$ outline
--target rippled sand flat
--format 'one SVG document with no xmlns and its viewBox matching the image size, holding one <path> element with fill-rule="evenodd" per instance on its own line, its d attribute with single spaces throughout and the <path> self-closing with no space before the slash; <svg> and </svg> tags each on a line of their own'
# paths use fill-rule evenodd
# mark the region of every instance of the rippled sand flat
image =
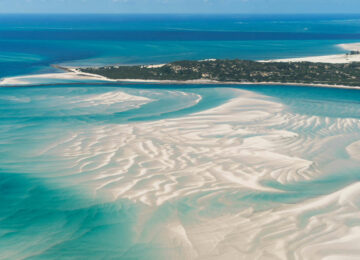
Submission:
<svg viewBox="0 0 360 260">
<path fill-rule="evenodd" d="M 54 202 L 53 222 L 66 232 L 53 243 L 46 243 L 54 236 L 45 230 L 37 235 L 38 250 L 30 250 L 31 246 L 25 242 L 20 247 L 5 251 L 8 257 L 24 257 L 45 258 L 57 255 L 70 257 L 89 249 L 95 257 L 113 257 L 120 259 L 356 259 L 360 254 L 357 244 L 360 240 L 359 217 L 360 122 L 358 113 L 360 105 L 353 101 L 346 103 L 337 96 L 338 91 L 352 90 L 332 90 L 332 94 L 322 100 L 302 97 L 291 99 L 250 89 L 220 88 L 197 90 L 192 88 L 176 89 L 127 89 L 115 88 L 108 91 L 88 93 L 84 87 L 63 92 L 57 90 L 45 99 L 34 89 L 29 99 L 7 92 L 6 100 L 11 114 L 11 102 L 20 103 L 33 109 L 31 117 L 25 114 L 8 120 L 9 115 L 2 117 L 1 142 L 6 145 L 0 151 L 11 155 L 0 160 L 8 172 L 24 173 L 40 181 L 61 199 Z M 16 224 L 10 225 L 0 219 L 0 226 L 6 229 L 21 230 Z M 30 214 L 29 227 L 41 217 Z M 71 224 L 75 216 L 82 219 L 81 224 Z M 3 215 L 22 217 L 14 211 Z M 2 240 L 0 246 L 6 248 L 10 242 Z M 215 103 L 219 96 L 228 97 Z M 31 187 L 26 194 L 32 199 Z M 31 142 L 25 133 L 31 133 Z M 110 246 L 115 249 L 105 251 Z"/>
</svg>

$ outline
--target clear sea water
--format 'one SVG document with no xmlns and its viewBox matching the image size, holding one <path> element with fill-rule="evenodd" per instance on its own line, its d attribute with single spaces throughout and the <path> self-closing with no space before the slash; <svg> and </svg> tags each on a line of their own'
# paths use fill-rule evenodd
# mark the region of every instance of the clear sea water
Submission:
<svg viewBox="0 0 360 260">
<path fill-rule="evenodd" d="M 247 208 L 262 212 L 296 204 L 330 194 L 360 181 L 359 168 L 360 164 L 355 155 L 346 153 L 348 146 L 359 140 L 360 94 L 359 90 L 270 86 L 245 86 L 237 89 L 249 91 L 261 99 L 281 105 L 283 110 L 276 112 L 268 119 L 260 118 L 244 122 L 222 116 L 217 123 L 200 116 L 197 122 L 191 118 L 227 105 L 240 96 L 233 87 L 185 85 L 96 85 L 90 83 L 82 85 L 61 84 L 54 86 L 0 87 L 0 259 L 232 259 L 221 255 L 227 248 L 209 250 L 214 258 L 207 258 L 194 226 L 200 227 L 207 240 L 213 234 L 215 240 L 221 235 L 209 232 L 206 225 L 223 227 L 219 222 L 210 221 L 237 214 Z M 0 78 L 23 75 L 53 72 L 60 73 L 51 64 L 82 66 L 113 64 L 159 64 L 176 60 L 218 58 L 265 59 L 335 54 L 344 52 L 336 44 L 360 42 L 360 15 L 223 15 L 0 15 Z M 254 140 L 268 135 L 267 140 L 275 143 L 263 149 L 273 152 L 282 146 L 287 155 L 314 162 L 307 170 L 312 177 L 285 182 L 279 177 L 259 179 L 259 183 L 270 190 L 239 188 L 215 174 L 214 183 L 205 181 L 191 193 L 184 192 L 197 182 L 197 169 L 203 169 L 219 154 L 200 141 L 218 139 L 220 148 L 235 140 Z M 230 171 L 253 170 L 253 174 L 272 171 L 275 175 L 283 170 L 272 165 L 252 164 L 229 162 L 223 157 L 223 166 L 234 164 Z M 276 131 L 288 131 L 297 134 L 296 140 L 286 142 L 286 137 L 274 137 Z M 190 138 L 183 156 L 180 143 L 176 143 L 177 135 Z M 254 106 L 244 107 L 244 112 L 265 113 L 269 110 Z M 241 133 L 234 135 L 216 129 L 227 124 L 233 131 L 243 129 Z M 169 191 L 169 199 L 157 204 L 161 192 Z M 289 167 L 284 172 L 295 175 L 303 171 Z M 188 166 L 177 168 L 174 156 Z M 190 135 L 204 126 L 208 127 L 196 137 Z M 248 145 L 255 155 L 261 147 Z M 177 171 L 171 176 L 162 179 L 169 171 Z M 188 244 L 197 244 L 197 254 Z M 276 123 L 270 121 L 280 117 L 285 119 Z M 137 192 L 125 191 L 129 185 Z M 203 148 L 201 156 L 197 153 L 198 146 Z M 190 170 L 195 175 L 181 174 Z M 164 155 L 166 148 L 173 152 Z M 154 183 L 146 183 L 154 177 Z M 189 240 L 183 239 L 185 232 Z"/>
</svg>

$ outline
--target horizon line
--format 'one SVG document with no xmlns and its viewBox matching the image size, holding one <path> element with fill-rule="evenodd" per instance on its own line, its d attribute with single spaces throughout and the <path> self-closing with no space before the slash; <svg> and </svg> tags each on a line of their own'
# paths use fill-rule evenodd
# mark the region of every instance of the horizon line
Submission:
<svg viewBox="0 0 360 260">
<path fill-rule="evenodd" d="M 109 12 L 101 12 L 97 13 L 91 12 L 88 13 L 84 12 L 77 13 L 57 12 L 41 12 L 37 13 L 33 12 L 18 12 L 20 13 L 12 12 L 0 12 L 0 15 L 360 15 L 360 12 L 356 13 L 342 12 L 344 13 L 325 13 L 327 12 L 319 13 L 291 13 L 293 12 L 285 13 L 230 13 L 215 13 L 210 12 L 206 13 L 179 13 L 175 12 L 163 13 L 164 12 L 156 13 L 144 13 L 146 12 L 141 13 L 125 12 L 121 13 Z"/>
</svg>

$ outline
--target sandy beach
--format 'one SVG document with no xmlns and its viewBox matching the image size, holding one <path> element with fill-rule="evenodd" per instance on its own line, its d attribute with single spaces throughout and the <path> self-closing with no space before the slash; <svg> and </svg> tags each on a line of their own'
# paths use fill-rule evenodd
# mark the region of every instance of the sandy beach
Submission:
<svg viewBox="0 0 360 260">
<path fill-rule="evenodd" d="M 360 86 L 333 85 L 329 84 L 293 83 L 279 82 L 225 82 L 213 80 L 203 79 L 181 81 L 177 80 L 153 80 L 131 79 L 125 79 L 115 80 L 94 74 L 79 72 L 75 69 L 74 72 L 47 74 L 43 74 L 27 76 L 10 77 L 3 79 L 0 83 L 0 87 L 30 86 L 39 85 L 54 85 L 59 84 L 63 85 L 75 83 L 78 84 L 88 84 L 92 82 L 97 83 L 102 80 L 105 83 L 121 84 L 128 83 L 139 83 L 150 84 L 165 85 L 169 84 L 178 85 L 225 85 L 254 85 L 252 86 L 261 85 L 276 85 L 293 86 L 316 87 L 331 88 L 354 89 L 360 89 Z M 54 79 L 55 82 L 44 83 L 35 81 L 44 79 Z M 56 82 L 56 80 L 68 80 L 71 82 Z M 82 80 L 86 80 L 86 82 L 81 82 Z"/>
<path fill-rule="evenodd" d="M 328 63 L 339 64 L 343 63 L 360 62 L 360 54 L 350 55 L 343 53 L 345 54 L 331 55 L 319 56 L 315 56 L 296 58 L 277 59 L 269 60 L 262 60 L 259 62 L 307 62 Z M 360 43 L 352 43 L 348 44 L 340 44 L 336 46 L 340 48 L 349 52 L 352 51 L 359 51 L 360 49 Z"/>
</svg>

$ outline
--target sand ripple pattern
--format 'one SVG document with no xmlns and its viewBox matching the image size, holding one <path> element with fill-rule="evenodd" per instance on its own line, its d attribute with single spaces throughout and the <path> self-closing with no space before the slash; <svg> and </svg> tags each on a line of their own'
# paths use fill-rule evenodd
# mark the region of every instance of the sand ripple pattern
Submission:
<svg viewBox="0 0 360 260">
<path fill-rule="evenodd" d="M 360 181 L 355 177 L 360 165 L 360 120 L 355 118 L 343 118 L 298 114 L 275 99 L 248 91 L 233 89 L 237 96 L 221 106 L 182 117 L 154 121 L 119 124 L 96 125 L 83 130 L 76 130 L 44 152 L 55 157 L 61 157 L 66 168 L 66 175 L 59 173 L 59 177 L 70 180 L 71 185 L 86 187 L 96 197 L 102 197 L 109 201 L 129 200 L 144 207 L 143 213 L 139 216 L 135 228 L 138 243 L 155 243 L 164 248 L 163 259 L 357 259 L 360 255 L 358 244 L 360 240 Z M 342 174 L 349 182 L 333 186 L 321 183 L 334 181 Z"/>
</svg>

